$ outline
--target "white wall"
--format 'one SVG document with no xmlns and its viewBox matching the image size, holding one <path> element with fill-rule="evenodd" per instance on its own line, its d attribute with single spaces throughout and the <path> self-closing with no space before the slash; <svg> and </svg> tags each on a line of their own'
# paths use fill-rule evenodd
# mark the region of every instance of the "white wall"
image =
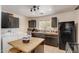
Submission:
<svg viewBox="0 0 79 59">
<path fill-rule="evenodd" d="M 8 42 L 12 41 L 17 39 L 17 37 L 20 38 L 18 37 L 19 34 L 16 33 L 26 33 L 27 32 L 27 28 L 28 28 L 28 18 L 24 16 L 9 12 L 8 12 L 9 13 L 13 14 L 14 17 L 18 17 L 19 18 L 19 28 L 4 28 L 4 29 L 1 29 L 1 35 L 3 35 L 5 34 L 8 33 L 8 31 L 11 31 L 11 32 L 9 32 L 10 33 L 10 35 L 9 34 L 7 35 L 2 37 L 3 40 L 3 52 L 7 53 L 11 47 L 12 48 L 12 46 L 8 44 Z M 5 11 L 2 11 L 5 12 Z M 7 12 L 7 11 L 6 12 Z"/>
<path fill-rule="evenodd" d="M 76 17 L 78 13 L 78 10 L 74 11 L 71 11 L 58 14 L 54 15 L 46 16 L 33 18 L 39 21 L 40 20 L 47 20 L 51 21 L 52 16 L 53 17 L 57 17 L 59 22 L 70 21 L 76 21 Z M 32 19 L 32 18 L 31 17 L 31 19 Z"/>
<path fill-rule="evenodd" d="M 77 37 L 76 35 L 77 39 L 77 43 L 79 43 L 79 10 L 75 10 L 77 11 L 73 11 L 60 14 L 54 16 L 57 16 L 59 21 L 59 22 L 70 21 L 75 21 L 76 25 L 77 32 L 76 30 Z"/>
<path fill-rule="evenodd" d="M 77 21 L 76 16 L 76 12 L 78 11 L 69 11 L 71 12 L 66 12 L 59 14 L 53 15 L 56 16 L 58 18 L 59 22 L 70 21 L 75 21 L 76 22 Z"/>
<path fill-rule="evenodd" d="M 77 20 L 77 13 L 78 15 L 77 11 L 78 13 L 77 9 L 76 11 L 71 11 L 58 14 L 55 15 L 45 16 L 33 18 L 33 17 L 28 19 L 30 19 L 30 20 L 34 19 L 38 21 L 36 22 L 39 22 L 41 20 L 47 20 L 51 21 L 52 16 L 53 17 L 57 17 L 58 21 L 58 22 L 71 21 L 75 21 L 76 24 Z M 38 23 L 37 24 L 37 29 L 38 27 Z M 54 27 L 53 29 L 55 29 Z M 50 22 L 50 24 L 51 24 L 51 23 Z"/>
<path fill-rule="evenodd" d="M 46 16 L 33 18 L 28 18 L 31 20 L 32 19 L 36 19 L 37 21 L 42 20 L 49 20 L 50 21 L 52 17 L 57 17 L 59 23 L 60 22 L 71 21 L 75 21 L 75 23 L 78 23 L 77 31 L 78 30 L 77 32 L 78 36 L 77 34 L 78 44 L 79 42 L 79 35 L 78 37 L 79 34 L 79 10 L 73 10 L 75 11 L 71 11 L 58 14 L 54 15 Z"/>
<path fill-rule="evenodd" d="M 24 16 L 16 14 L 14 14 L 12 13 L 14 17 L 18 17 L 19 19 L 19 28 L 5 28 L 1 30 L 2 35 L 3 34 L 7 32 L 9 31 L 7 30 L 11 30 L 11 32 L 27 32 L 28 24 L 28 18 Z"/>
<path fill-rule="evenodd" d="M 79 10 L 77 10 L 76 13 L 77 25 L 77 34 L 78 44 L 79 42 Z"/>
<path fill-rule="evenodd" d="M 1 5 L 0 7 L 0 53 L 1 51 Z"/>
</svg>

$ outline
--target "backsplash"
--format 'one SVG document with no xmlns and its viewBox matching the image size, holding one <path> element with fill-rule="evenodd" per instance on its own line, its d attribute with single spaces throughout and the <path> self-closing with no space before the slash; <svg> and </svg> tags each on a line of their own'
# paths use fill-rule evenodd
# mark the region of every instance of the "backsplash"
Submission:
<svg viewBox="0 0 79 59">
<path fill-rule="evenodd" d="M 10 28 L 8 29 L 3 29 L 1 30 L 1 34 L 4 34 L 9 32 L 10 33 L 14 33 L 19 32 L 19 29 L 17 28 L 12 28 L 14 29 Z"/>
</svg>

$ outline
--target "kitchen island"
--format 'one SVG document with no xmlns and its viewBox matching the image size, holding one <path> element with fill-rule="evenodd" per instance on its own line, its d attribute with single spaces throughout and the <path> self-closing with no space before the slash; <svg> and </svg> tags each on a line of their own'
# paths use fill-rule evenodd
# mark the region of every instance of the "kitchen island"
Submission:
<svg viewBox="0 0 79 59">
<path fill-rule="evenodd" d="M 38 46 L 42 44 L 43 48 L 42 46 L 42 52 L 44 52 L 44 44 L 41 43 L 44 43 L 44 39 L 42 38 L 38 38 L 32 37 L 29 39 L 31 39 L 29 43 L 22 43 L 24 42 L 20 39 L 19 41 L 18 39 L 14 41 L 9 42 L 8 44 L 9 44 L 15 48 L 25 53 L 34 52 L 34 51 Z"/>
</svg>

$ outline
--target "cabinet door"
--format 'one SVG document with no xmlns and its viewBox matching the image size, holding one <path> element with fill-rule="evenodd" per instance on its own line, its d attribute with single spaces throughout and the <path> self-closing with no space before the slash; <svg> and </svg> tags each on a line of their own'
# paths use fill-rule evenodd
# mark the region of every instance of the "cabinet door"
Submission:
<svg viewBox="0 0 79 59">
<path fill-rule="evenodd" d="M 28 27 L 35 28 L 36 26 L 36 20 L 30 20 L 28 25 L 30 26 Z"/>
<path fill-rule="evenodd" d="M 9 25 L 8 20 L 9 22 L 9 14 L 7 13 L 2 12 L 1 17 L 1 27 L 4 28 L 8 28 Z"/>
<path fill-rule="evenodd" d="M 53 27 L 57 27 L 57 17 L 53 17 L 51 23 L 52 21 L 51 26 Z"/>
<path fill-rule="evenodd" d="M 45 39 L 45 44 L 50 45 L 57 47 L 58 47 L 58 38 L 51 37 L 49 36 L 50 37 L 46 36 Z"/>
<path fill-rule="evenodd" d="M 19 28 L 19 18 L 15 18 L 14 23 L 13 27 L 14 26 L 16 27 L 14 28 Z"/>
<path fill-rule="evenodd" d="M 19 18 L 11 17 L 9 17 L 9 28 L 19 28 Z"/>
<path fill-rule="evenodd" d="M 42 33 L 32 33 L 32 36 L 35 37 L 41 38 L 45 38 L 45 35 Z"/>
</svg>

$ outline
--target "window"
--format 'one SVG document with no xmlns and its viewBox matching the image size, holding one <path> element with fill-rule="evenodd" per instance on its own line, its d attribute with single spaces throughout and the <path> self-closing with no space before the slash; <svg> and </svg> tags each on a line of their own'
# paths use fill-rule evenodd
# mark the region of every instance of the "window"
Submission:
<svg viewBox="0 0 79 59">
<path fill-rule="evenodd" d="M 51 22 L 48 20 L 49 21 L 45 20 L 43 21 L 39 21 L 39 29 L 44 29 L 45 30 L 50 28 L 51 26 Z"/>
</svg>

